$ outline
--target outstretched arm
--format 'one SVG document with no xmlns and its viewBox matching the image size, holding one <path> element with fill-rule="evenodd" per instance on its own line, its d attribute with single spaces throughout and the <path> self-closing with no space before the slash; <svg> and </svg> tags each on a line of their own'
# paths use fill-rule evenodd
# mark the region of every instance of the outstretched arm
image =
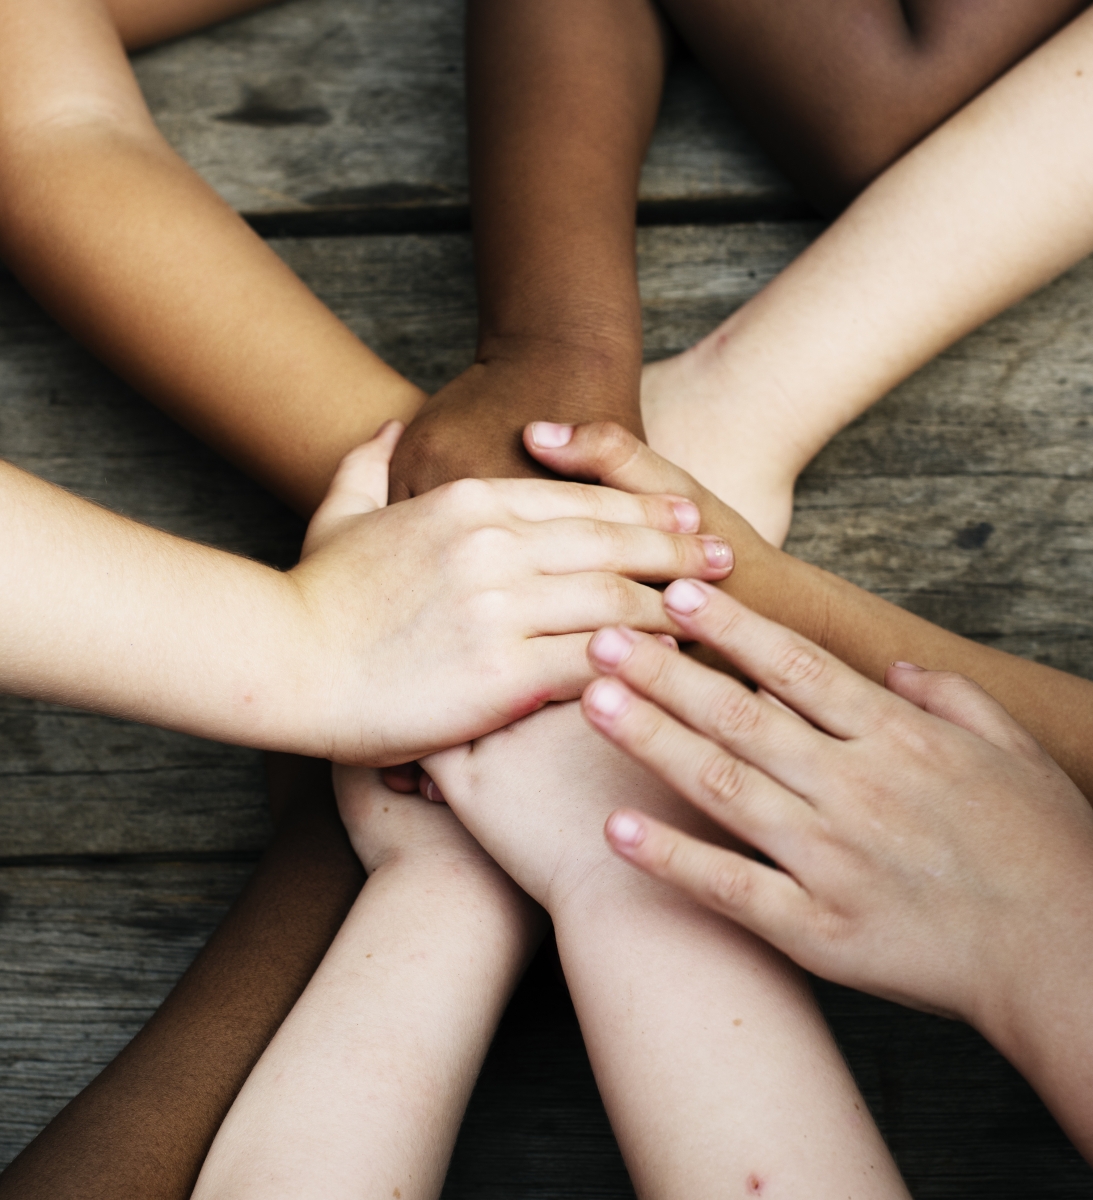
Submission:
<svg viewBox="0 0 1093 1200">
<path fill-rule="evenodd" d="M 897 663 L 887 670 L 885 692 L 811 643 L 700 584 L 681 580 L 664 597 L 688 630 L 768 691 L 760 694 L 626 630 L 603 630 L 593 642 L 593 660 L 686 721 L 682 725 L 616 680 L 601 680 L 585 691 L 585 710 L 594 724 L 722 824 L 773 859 L 779 869 L 703 843 L 633 810 L 613 814 L 606 827 L 614 846 L 630 860 L 767 938 L 808 968 L 841 983 L 970 1021 L 1025 1073 L 1086 1155 L 1093 1162 L 1093 1042 L 1086 1013 L 1093 982 L 1093 811 L 1063 772 L 1004 710 L 967 679 Z"/>
<path fill-rule="evenodd" d="M 624 430 L 613 426 L 562 427 L 546 425 L 529 427 L 526 437 L 529 450 L 559 473 L 594 478 L 624 490 L 668 489 L 695 500 L 703 515 L 703 527 L 721 535 L 732 546 L 736 565 L 722 587 L 748 607 L 806 636 L 872 680 L 881 681 L 892 661 L 910 661 L 930 669 L 957 671 L 973 679 L 1004 706 L 1013 718 L 1029 730 L 1093 801 L 1093 682 L 984 646 L 948 632 L 836 576 L 775 549 L 720 500 Z"/>
<path fill-rule="evenodd" d="M 800 1194 L 837 1200 L 847 1197 L 905 1197 L 907 1193 L 804 982 L 787 963 L 750 936 L 615 860 L 601 835 L 605 817 L 620 803 L 636 804 L 703 837 L 714 831 L 669 790 L 587 729 L 576 705 L 557 705 L 474 744 L 436 755 L 424 764 L 449 804 L 490 854 L 553 917 L 561 960 L 601 1093 L 638 1195 L 655 1200 L 713 1195 Z"/>
<path fill-rule="evenodd" d="M 667 48 L 655 7 L 649 0 L 472 0 L 468 12 L 468 73 L 472 202 L 480 325 L 476 364 L 429 400 L 409 430 L 392 467 L 392 498 L 417 494 L 452 478 L 526 475 L 537 470 L 520 445 L 521 425 L 531 419 L 612 419 L 640 434 L 639 389 L 641 326 L 634 248 L 637 181 L 659 102 Z"/>
<path fill-rule="evenodd" d="M 126 58 L 122 35 L 141 41 L 192 26 L 200 15 L 221 16 L 245 6 L 227 1 L 192 6 L 118 3 L 116 10 L 100 0 L 0 0 L 0 255 L 42 305 L 134 387 L 307 516 L 323 496 L 339 460 L 389 418 L 410 419 L 423 398 L 419 390 L 378 359 L 310 292 L 252 230 L 172 150 L 153 123 Z"/>
<path fill-rule="evenodd" d="M 1077 18 L 884 173 L 848 210 L 768 286 L 686 354 L 646 368 L 642 405 L 651 444 L 739 510 L 770 540 L 780 545 L 790 524 L 793 482 L 803 467 L 842 427 L 952 343 L 1058 275 L 1093 250 L 1093 159 L 1085 133 L 1093 121 L 1093 10 Z"/>
<path fill-rule="evenodd" d="M 291 1200 L 397 1196 L 402 1200 L 434 1200 L 439 1194 L 466 1104 L 500 1016 L 544 925 L 541 912 L 488 857 L 445 807 L 389 792 L 370 771 L 337 771 L 339 803 L 349 834 L 369 873 L 368 881 L 316 974 L 249 1077 L 217 1136 L 194 1193 L 197 1200 L 262 1198 Z"/>
</svg>

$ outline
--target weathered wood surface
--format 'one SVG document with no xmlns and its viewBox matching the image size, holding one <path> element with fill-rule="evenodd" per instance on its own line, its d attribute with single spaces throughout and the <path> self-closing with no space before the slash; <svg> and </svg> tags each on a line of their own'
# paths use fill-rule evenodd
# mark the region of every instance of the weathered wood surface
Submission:
<svg viewBox="0 0 1093 1200">
<path fill-rule="evenodd" d="M 140 1027 L 188 964 L 245 880 L 246 866 L 166 863 L 98 868 L 0 868 L 0 1162 L 7 1162 L 57 1109 L 96 1074 Z M 1030 1196 L 1071 1200 L 1089 1187 L 1089 1172 L 1025 1085 L 981 1040 L 965 1028 L 824 985 L 821 999 L 868 1099 L 919 1200 L 980 1196 L 1001 1200 Z M 505 1018 L 469 1109 L 445 1192 L 447 1200 L 629 1197 L 633 1194 L 599 1100 L 571 1007 L 548 953 L 536 962 Z"/>
<path fill-rule="evenodd" d="M 1093 581 L 1093 267 L 1087 264 L 946 354 L 837 439 L 802 480 L 791 548 L 950 626 L 1093 677 L 1089 602 Z M 17 864 L 70 854 L 237 857 L 258 850 L 267 828 L 257 755 L 128 724 L 10 699 L 0 702 L 0 863 L 0 1024 L 0 1162 L 113 1055 L 164 994 L 245 878 L 247 865 L 229 861 L 52 867 Z M 300 522 L 145 405 L 54 328 L 7 278 L 0 278 L 0 454 L 98 500 L 177 532 L 282 563 L 291 562 Z M 1021 1082 L 968 1030 L 827 988 L 825 1004 L 865 1091 L 919 1197 L 1073 1196 L 1088 1191 L 1090 1176 Z M 447 1196 L 625 1196 L 629 1189 L 592 1086 L 572 1015 L 545 967 L 524 990 L 493 1050 L 456 1155 Z M 475 332 L 469 246 L 465 234 L 279 241 L 275 248 L 354 329 L 401 370 L 435 388 L 468 362 Z M 815 226 L 780 224 L 642 230 L 640 241 L 647 344 L 651 358 L 681 349 L 730 312 L 806 244 Z"/>
<path fill-rule="evenodd" d="M 295 0 L 136 56 L 136 71 L 158 124 L 173 145 L 240 212 L 268 219 L 276 215 L 336 214 L 389 221 L 394 214 L 414 221 L 458 218 L 468 207 L 463 100 L 463 5 L 455 0 Z M 727 209 L 738 215 L 778 212 L 799 205 L 791 189 L 752 145 L 708 79 L 690 63 L 673 69 L 655 139 L 642 178 L 641 199 L 662 207 L 682 201 Z"/>
</svg>

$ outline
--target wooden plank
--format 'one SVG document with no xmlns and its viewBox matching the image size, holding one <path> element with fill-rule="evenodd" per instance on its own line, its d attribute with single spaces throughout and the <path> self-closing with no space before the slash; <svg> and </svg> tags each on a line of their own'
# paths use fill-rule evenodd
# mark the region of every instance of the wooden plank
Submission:
<svg viewBox="0 0 1093 1200">
<path fill-rule="evenodd" d="M 411 5 L 382 0 L 295 0 L 136 56 L 136 71 L 157 122 L 174 147 L 238 210 L 250 215 L 401 212 L 405 215 L 466 211 L 467 195 L 462 48 L 462 5 L 445 0 L 419 0 Z M 682 201 L 728 206 L 736 212 L 777 211 L 799 204 L 792 191 L 747 138 L 708 79 L 691 63 L 681 63 L 672 73 L 656 135 L 642 178 L 641 198 L 660 205 Z"/>
<path fill-rule="evenodd" d="M 1093 677 L 1093 632 L 1088 601 L 1093 579 L 1093 265 L 1086 264 L 968 339 L 895 392 L 825 450 L 803 479 L 790 548 L 946 626 L 1081 674 Z M 0 452 L 27 467 L 111 506 L 182 534 L 279 563 L 291 563 L 302 528 L 283 508 L 128 391 L 65 337 L 6 278 L 0 281 Z M 0 707 L 0 858 L 26 854 L 249 851 L 265 837 L 265 810 L 256 756 L 104 720 L 8 701 Z M 475 336 L 469 239 L 455 234 L 276 241 L 282 256 L 366 341 L 422 385 L 434 389 L 468 363 Z M 779 224 L 642 230 L 639 238 L 648 354 L 654 358 L 687 346 L 743 301 L 807 244 L 815 226 Z"/>
<path fill-rule="evenodd" d="M 0 1161 L 6 1162 L 125 1045 L 157 1007 L 214 928 L 251 872 L 246 865 L 217 863 L 122 866 L 96 871 L 67 868 L 7 868 L 0 870 Z"/>
<path fill-rule="evenodd" d="M 6 1163 L 62 1105 L 95 1075 L 140 1027 L 184 969 L 246 880 L 246 867 L 210 863 L 141 865 L 95 869 L 5 867 L 0 872 L 0 1161 Z M 820 996 L 865 1094 L 918 1197 L 1070 1198 L 1087 1190 L 1091 1174 L 1023 1083 L 989 1047 L 964 1027 L 821 984 Z M 550 951 L 538 958 L 511 1006 L 490 1054 L 467 1115 L 444 1194 L 447 1200 L 544 1200 L 561 1195 L 601 1200 L 633 1196 L 581 1045 L 580 1032 Z"/>
</svg>

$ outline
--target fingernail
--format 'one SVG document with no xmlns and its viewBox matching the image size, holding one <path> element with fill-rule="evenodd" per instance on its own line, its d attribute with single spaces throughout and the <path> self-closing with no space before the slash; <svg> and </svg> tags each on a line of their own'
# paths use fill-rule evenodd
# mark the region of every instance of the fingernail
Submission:
<svg viewBox="0 0 1093 1200">
<path fill-rule="evenodd" d="M 545 422 L 533 422 L 532 427 L 532 441 L 541 448 L 557 448 L 565 446 L 571 441 L 575 426 Z"/>
<path fill-rule="evenodd" d="M 713 568 L 719 570 L 729 570 L 733 563 L 733 554 L 730 546 L 720 538 L 710 537 L 702 537 L 708 564 Z"/>
<path fill-rule="evenodd" d="M 655 639 L 674 651 L 678 651 L 679 644 L 676 638 L 668 634 L 657 634 Z"/>
<path fill-rule="evenodd" d="M 425 793 L 426 798 L 431 801 L 438 803 L 446 803 L 445 798 L 435 783 L 429 778 Z"/>
<path fill-rule="evenodd" d="M 630 848 L 638 846 L 644 838 L 644 827 L 638 820 L 626 814 L 616 813 L 610 816 L 607 823 L 607 832 L 610 839 L 616 844 Z"/>
<path fill-rule="evenodd" d="M 925 669 L 919 665 L 903 661 L 895 661 L 890 666 L 900 669 L 918 672 L 923 672 Z"/>
<path fill-rule="evenodd" d="M 706 603 L 706 593 L 699 585 L 689 580 L 679 580 L 672 583 L 666 590 L 664 594 L 664 602 L 667 607 L 681 614 L 690 614 L 696 611 Z"/>
<path fill-rule="evenodd" d="M 599 631 L 592 639 L 589 646 L 591 656 L 607 666 L 616 666 L 623 662 L 631 654 L 635 641 L 633 633 L 628 630 L 616 628 L 609 628 Z"/>
<path fill-rule="evenodd" d="M 626 689 L 613 680 L 604 679 L 596 682 L 585 692 L 586 704 L 603 717 L 617 717 L 628 707 L 629 697 Z"/>
<path fill-rule="evenodd" d="M 700 514 L 696 505 L 689 501 L 682 500 L 673 502 L 672 507 L 677 520 L 679 531 L 685 533 L 696 532 L 700 526 Z"/>
</svg>

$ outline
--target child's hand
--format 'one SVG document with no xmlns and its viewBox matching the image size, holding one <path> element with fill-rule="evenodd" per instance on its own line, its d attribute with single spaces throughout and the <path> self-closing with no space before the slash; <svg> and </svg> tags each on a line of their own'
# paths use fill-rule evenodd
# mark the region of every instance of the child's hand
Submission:
<svg viewBox="0 0 1093 1200">
<path fill-rule="evenodd" d="M 620 804 L 636 805 L 663 818 L 712 835 L 716 829 L 644 768 L 596 736 L 581 718 L 579 704 L 553 705 L 483 739 L 427 758 L 422 764 L 452 810 L 515 882 L 554 915 L 561 904 L 577 899 L 577 893 L 594 895 L 606 888 L 627 887 L 626 876 L 603 839 L 603 820 Z"/>
<path fill-rule="evenodd" d="M 405 862 L 411 858 L 419 862 L 443 861 L 448 865 L 464 862 L 475 867 L 487 866 L 497 870 L 489 858 L 446 805 L 433 803 L 415 795 L 397 794 L 383 785 L 377 772 L 369 768 L 334 766 L 333 777 L 339 811 L 353 847 L 369 875 L 385 865 Z"/>
<path fill-rule="evenodd" d="M 288 574 L 299 614 L 293 632 L 311 639 L 287 648 L 298 653 L 297 694 L 285 694 L 295 710 L 280 719 L 315 731 L 313 739 L 290 748 L 348 763 L 384 765 L 407 761 L 496 729 L 554 699 L 575 698 L 592 675 L 585 653 L 589 632 L 605 623 L 624 622 L 660 632 L 673 631 L 656 591 L 633 580 L 665 580 L 692 573 L 716 580 L 727 574 L 732 562 L 724 542 L 678 531 L 698 529 L 697 509 L 679 498 L 629 496 L 611 489 L 540 480 L 461 481 L 393 507 L 376 508 L 383 500 L 383 469 L 400 429 L 390 425 L 372 442 L 348 455 L 309 529 L 301 564 Z"/>
<path fill-rule="evenodd" d="M 392 502 L 422 494 L 444 483 L 461 478 L 492 478 L 549 477 L 550 473 L 527 454 L 520 439 L 526 422 L 549 415 L 581 420 L 616 419 L 639 435 L 642 431 L 637 388 L 586 356 L 552 347 L 476 363 L 427 401 L 405 433 L 391 463 Z"/>
<path fill-rule="evenodd" d="M 590 721 L 728 829 L 775 861 L 776 868 L 696 840 L 634 811 L 618 812 L 608 822 L 608 836 L 621 855 L 767 939 L 808 969 L 835 981 L 910 1005 L 961 1016 L 1006 1049 L 1017 1029 L 1043 1025 L 1056 1005 L 1065 1012 L 1068 989 L 1088 985 L 1093 963 L 1093 812 L 1075 786 L 1001 706 L 964 677 L 894 664 L 882 689 L 803 638 L 756 615 L 714 589 L 684 580 L 669 587 L 664 600 L 688 635 L 716 648 L 770 695 L 752 694 L 742 684 L 666 650 L 651 638 L 613 629 L 598 634 L 589 653 L 599 668 L 619 678 L 592 683 L 582 703 Z M 677 721 L 635 693 L 639 691 L 682 719 Z"/>
</svg>

